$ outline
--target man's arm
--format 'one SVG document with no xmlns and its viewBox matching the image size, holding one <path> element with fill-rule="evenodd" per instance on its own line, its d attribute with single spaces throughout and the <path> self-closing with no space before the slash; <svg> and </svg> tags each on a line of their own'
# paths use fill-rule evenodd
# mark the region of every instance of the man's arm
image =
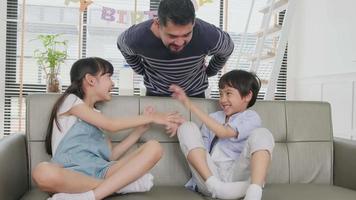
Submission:
<svg viewBox="0 0 356 200">
<path fill-rule="evenodd" d="M 130 66 L 137 74 L 144 75 L 144 66 L 142 62 L 141 56 L 137 55 L 129 46 L 127 43 L 127 39 L 129 34 L 128 31 L 130 30 L 126 30 L 120 35 L 117 41 L 117 44 L 118 48 L 121 52 L 126 61 Z"/>
<path fill-rule="evenodd" d="M 216 46 L 210 51 L 210 55 L 213 55 L 207 67 L 206 72 L 209 78 L 210 77 L 216 75 L 219 70 L 222 69 L 225 64 L 232 53 L 234 49 L 234 44 L 231 38 L 228 33 L 224 32 L 225 31 L 218 30 L 219 34 L 218 40 Z"/>
</svg>

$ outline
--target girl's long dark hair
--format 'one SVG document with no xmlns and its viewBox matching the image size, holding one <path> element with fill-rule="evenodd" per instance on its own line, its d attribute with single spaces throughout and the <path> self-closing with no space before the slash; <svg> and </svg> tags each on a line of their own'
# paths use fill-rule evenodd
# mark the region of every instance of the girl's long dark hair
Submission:
<svg viewBox="0 0 356 200">
<path fill-rule="evenodd" d="M 85 95 L 83 89 L 82 84 L 86 74 L 89 74 L 95 76 L 101 73 L 101 75 L 108 73 L 113 75 L 113 67 L 111 63 L 101 58 L 95 57 L 86 58 L 80 59 L 73 64 L 70 71 L 70 76 L 71 84 L 66 90 L 59 98 L 54 105 L 51 113 L 49 123 L 47 129 L 45 141 L 45 145 L 46 151 L 49 155 L 52 155 L 52 147 L 51 143 L 52 139 L 53 123 L 54 121 L 61 132 L 61 128 L 59 123 L 57 114 L 58 110 L 66 98 L 69 94 L 73 94 L 82 99 L 83 99 Z"/>
</svg>

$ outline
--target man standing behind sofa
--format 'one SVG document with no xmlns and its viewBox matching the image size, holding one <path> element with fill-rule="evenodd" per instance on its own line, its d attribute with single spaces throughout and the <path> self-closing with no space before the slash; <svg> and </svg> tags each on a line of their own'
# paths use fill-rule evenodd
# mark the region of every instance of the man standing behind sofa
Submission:
<svg viewBox="0 0 356 200">
<path fill-rule="evenodd" d="M 118 47 L 127 62 L 135 72 L 143 76 L 147 96 L 170 96 L 169 85 L 176 84 L 183 88 L 188 96 L 205 98 L 205 91 L 208 86 L 208 77 L 214 76 L 224 65 L 233 51 L 234 45 L 229 35 L 215 26 L 195 17 L 195 10 L 191 0 L 162 0 L 159 5 L 158 12 L 158 17 L 132 26 L 120 35 L 117 42 Z M 213 56 L 208 64 L 205 60 L 207 56 Z"/>
</svg>

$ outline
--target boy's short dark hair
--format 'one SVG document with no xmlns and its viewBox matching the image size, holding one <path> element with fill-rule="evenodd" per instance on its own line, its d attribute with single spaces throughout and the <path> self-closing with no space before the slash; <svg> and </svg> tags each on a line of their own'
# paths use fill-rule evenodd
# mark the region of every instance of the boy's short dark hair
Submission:
<svg viewBox="0 0 356 200">
<path fill-rule="evenodd" d="M 159 21 L 161 25 L 166 26 L 168 21 L 170 21 L 178 25 L 186 25 L 190 23 L 194 23 L 195 19 L 195 11 L 193 3 L 189 0 L 162 0 L 159 5 L 158 11 L 158 15 Z"/>
<path fill-rule="evenodd" d="M 223 89 L 226 86 L 232 87 L 238 90 L 242 98 L 248 95 L 251 90 L 252 93 L 252 97 L 247 107 L 248 108 L 254 105 L 256 101 L 257 97 L 259 91 L 261 86 L 261 82 L 259 78 L 258 78 L 256 74 L 242 70 L 232 70 L 221 77 L 219 81 L 219 89 Z"/>
</svg>

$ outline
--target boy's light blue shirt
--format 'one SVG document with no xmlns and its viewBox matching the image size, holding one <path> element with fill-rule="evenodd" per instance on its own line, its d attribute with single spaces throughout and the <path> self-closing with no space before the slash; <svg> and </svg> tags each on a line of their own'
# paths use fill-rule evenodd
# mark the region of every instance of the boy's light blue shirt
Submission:
<svg viewBox="0 0 356 200">
<path fill-rule="evenodd" d="M 209 114 L 210 118 L 211 117 L 221 124 L 224 124 L 225 126 L 229 126 L 239 134 L 235 137 L 219 139 L 216 144 L 219 143 L 221 150 L 233 160 L 237 160 L 242 152 L 244 146 L 247 139 L 250 135 L 253 130 L 261 127 L 261 120 L 259 116 L 256 111 L 250 110 L 245 110 L 245 111 L 232 115 L 229 119 L 227 123 L 225 123 L 226 116 L 223 111 L 219 111 Z M 212 141 L 215 135 L 215 133 L 208 129 L 204 123 L 201 127 L 201 131 L 204 143 L 206 149 L 209 150 Z"/>
<path fill-rule="evenodd" d="M 229 119 L 227 123 L 225 123 L 226 116 L 223 111 L 219 111 L 209 114 L 210 118 L 211 117 L 221 124 L 229 126 L 239 134 L 235 137 L 219 139 L 215 145 L 219 143 L 219 146 L 222 151 L 233 160 L 238 160 L 248 138 L 253 130 L 262 126 L 260 117 L 256 111 L 250 110 L 245 110 L 245 111 L 232 115 Z M 213 139 L 215 137 L 215 133 L 208 129 L 206 125 L 203 123 L 200 129 L 203 139 L 205 148 L 208 152 Z M 185 186 L 190 189 L 194 191 L 196 186 L 196 184 L 193 179 L 190 179 Z"/>
</svg>

